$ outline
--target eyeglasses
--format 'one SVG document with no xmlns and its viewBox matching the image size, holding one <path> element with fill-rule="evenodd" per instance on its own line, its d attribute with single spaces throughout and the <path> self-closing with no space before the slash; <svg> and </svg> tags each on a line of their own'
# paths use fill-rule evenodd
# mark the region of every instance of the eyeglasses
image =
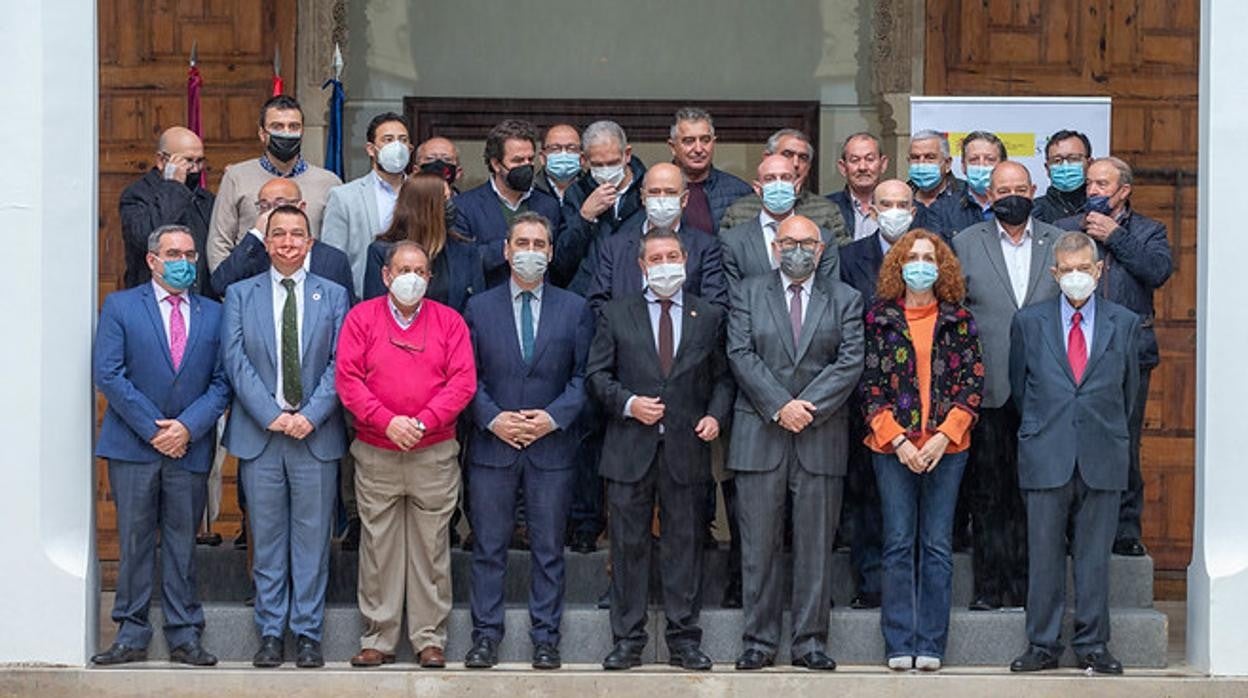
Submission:
<svg viewBox="0 0 1248 698">
<path fill-rule="evenodd" d="M 1087 157 L 1081 154 L 1072 154 L 1063 156 L 1059 155 L 1054 156 L 1047 159 L 1047 163 L 1050 165 L 1073 164 L 1082 164 L 1087 161 Z"/>
<path fill-rule="evenodd" d="M 581 146 L 572 144 L 566 145 L 551 144 L 543 147 L 542 152 L 547 155 L 555 154 L 560 152 L 577 155 L 581 154 Z"/>
<path fill-rule="evenodd" d="M 198 257 L 198 253 L 193 250 L 186 251 L 172 250 L 166 250 L 163 254 L 159 255 L 162 260 L 173 261 L 184 259 L 189 262 L 193 263 L 197 262 Z"/>
<path fill-rule="evenodd" d="M 817 250 L 821 242 L 817 240 L 804 240 L 800 241 L 791 239 L 778 239 L 774 242 L 782 251 L 791 251 L 799 247 L 805 251 L 812 252 Z"/>
</svg>

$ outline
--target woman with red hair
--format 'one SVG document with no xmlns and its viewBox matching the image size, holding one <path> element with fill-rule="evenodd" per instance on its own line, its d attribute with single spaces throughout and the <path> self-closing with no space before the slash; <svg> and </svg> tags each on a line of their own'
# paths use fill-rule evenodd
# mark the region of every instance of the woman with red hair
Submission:
<svg viewBox="0 0 1248 698">
<path fill-rule="evenodd" d="M 883 519 L 881 626 L 889 669 L 938 671 L 944 658 L 948 632 L 952 579 L 952 525 L 972 427 L 982 396 L 984 370 L 976 326 L 971 313 L 961 304 L 965 291 L 962 273 L 954 253 L 937 234 L 918 228 L 901 237 L 889 250 L 882 264 L 877 283 L 877 299 L 865 317 L 865 367 L 860 386 L 869 433 L 864 441 L 871 450 L 880 494 Z"/>
</svg>

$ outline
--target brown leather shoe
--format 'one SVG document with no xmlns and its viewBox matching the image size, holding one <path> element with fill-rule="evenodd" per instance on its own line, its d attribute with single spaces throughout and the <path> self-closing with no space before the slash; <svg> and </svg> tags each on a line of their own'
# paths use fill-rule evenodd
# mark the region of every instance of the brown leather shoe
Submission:
<svg viewBox="0 0 1248 698">
<path fill-rule="evenodd" d="M 430 646 L 421 650 L 418 657 L 419 665 L 423 668 L 445 668 L 445 659 L 443 649 L 435 646 Z"/>
<path fill-rule="evenodd" d="M 375 667 L 384 664 L 390 664 L 395 662 L 396 658 L 394 654 L 386 654 L 378 650 L 370 648 L 366 648 L 361 650 L 358 654 L 351 658 L 350 665 L 357 667 Z"/>
</svg>

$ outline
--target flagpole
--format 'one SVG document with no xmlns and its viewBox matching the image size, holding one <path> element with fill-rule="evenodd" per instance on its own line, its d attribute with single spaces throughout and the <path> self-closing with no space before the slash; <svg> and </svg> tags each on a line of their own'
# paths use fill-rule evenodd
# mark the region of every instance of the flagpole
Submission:
<svg viewBox="0 0 1248 698">
<path fill-rule="evenodd" d="M 281 61 L 280 48 L 275 47 L 272 68 L 273 66 L 272 89 L 272 96 L 278 96 L 282 94 L 284 89 L 283 80 L 281 76 Z"/>
<path fill-rule="evenodd" d="M 189 64 L 187 87 L 187 128 L 193 132 L 202 139 L 203 133 L 201 115 L 201 92 L 203 80 L 198 68 L 197 41 L 194 41 L 192 46 Z"/>
<path fill-rule="evenodd" d="M 322 89 L 332 88 L 329 104 L 325 158 L 324 165 L 326 169 L 335 173 L 341 179 L 345 180 L 343 150 L 343 110 L 345 99 L 345 93 L 341 80 L 343 61 L 339 47 L 336 43 L 332 67 L 334 75 L 322 85 Z"/>
</svg>

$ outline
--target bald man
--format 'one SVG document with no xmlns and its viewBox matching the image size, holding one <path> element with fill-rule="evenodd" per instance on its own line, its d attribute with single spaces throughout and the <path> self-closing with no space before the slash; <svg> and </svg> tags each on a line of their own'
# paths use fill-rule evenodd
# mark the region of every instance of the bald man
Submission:
<svg viewBox="0 0 1248 698">
<path fill-rule="evenodd" d="M 433 137 L 418 145 L 416 152 L 416 164 L 421 172 L 436 174 L 442 177 L 451 186 L 454 193 L 459 194 L 456 183 L 462 176 L 463 171 L 460 162 L 459 150 L 453 142 L 443 137 Z"/>
<path fill-rule="evenodd" d="M 1027 584 L 1026 517 L 1018 485 L 1017 457 L 1019 414 L 1011 400 L 1009 376 L 1010 328 L 1014 315 L 1020 308 L 1057 297 L 1060 289 L 1049 270 L 1054 264 L 1052 249 L 1062 231 L 1030 216 L 1035 189 L 1026 167 L 1010 160 L 994 165 L 986 193 L 991 204 L 992 218 L 968 227 L 954 237 L 952 245 L 966 279 L 966 307 L 972 312 L 979 328 L 985 371 L 983 405 L 972 435 L 972 445 L 962 491 L 971 514 L 972 527 L 975 598 L 970 610 L 993 610 L 1004 606 L 1019 607 L 1025 605 Z"/>
<path fill-rule="evenodd" d="M 562 206 L 565 193 L 582 173 L 581 150 L 581 140 L 579 132 L 571 124 L 556 124 L 548 129 L 544 136 L 540 156 L 543 169 L 542 175 L 535 180 L 534 187 L 557 198 Z"/>
<path fill-rule="evenodd" d="M 126 188 L 121 195 L 120 208 L 126 267 L 123 282 L 126 289 L 148 283 L 151 277 L 146 261 L 148 237 L 158 227 L 173 224 L 186 226 L 195 241 L 196 249 L 204 251 L 215 197 L 201 181 L 205 161 L 202 141 L 195 133 L 181 126 L 175 126 L 163 131 L 158 140 L 153 166 L 144 176 Z M 207 256 L 201 253 L 197 262 L 197 279 L 190 292 L 212 296 L 209 282 Z"/>
</svg>

